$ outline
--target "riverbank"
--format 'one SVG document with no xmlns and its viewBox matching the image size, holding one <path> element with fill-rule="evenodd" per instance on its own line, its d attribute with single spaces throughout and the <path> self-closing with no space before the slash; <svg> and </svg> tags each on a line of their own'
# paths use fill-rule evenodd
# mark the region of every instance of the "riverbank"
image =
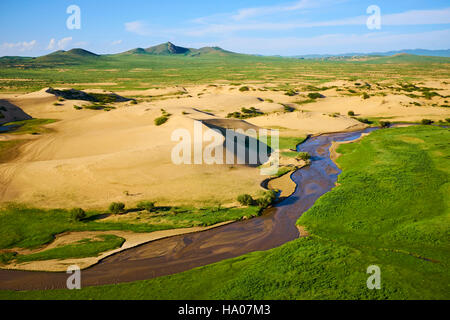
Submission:
<svg viewBox="0 0 450 320">
<path fill-rule="evenodd" d="M 341 147 L 342 156 L 337 160 L 344 171 L 339 178 L 340 186 L 327 193 L 300 219 L 299 224 L 306 227 L 311 236 L 287 243 L 280 247 L 264 252 L 256 252 L 171 276 L 119 285 L 87 288 L 75 291 L 59 290 L 28 292 L 0 291 L 0 298 L 7 299 L 281 299 L 448 299 L 448 258 L 447 249 L 448 211 L 445 204 L 448 198 L 447 178 L 450 174 L 449 154 L 450 150 L 442 145 L 442 140 L 450 138 L 448 129 L 416 126 L 378 131 L 365 138 L 364 143 L 348 144 Z M 370 264 L 380 266 L 382 274 L 382 290 L 367 290 L 367 268 Z M 439 263 L 416 258 L 407 252 L 431 259 Z"/>
</svg>

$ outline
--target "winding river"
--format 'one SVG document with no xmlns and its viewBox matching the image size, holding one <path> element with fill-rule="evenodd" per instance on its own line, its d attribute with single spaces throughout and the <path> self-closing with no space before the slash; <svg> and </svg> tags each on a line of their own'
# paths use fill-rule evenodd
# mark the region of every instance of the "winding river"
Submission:
<svg viewBox="0 0 450 320">
<path fill-rule="evenodd" d="M 295 172 L 292 176 L 293 181 L 297 184 L 297 189 L 291 196 L 264 212 L 262 216 L 249 220 L 237 222 L 206 231 L 192 234 L 176 236 L 148 243 L 116 254 L 106 258 L 92 267 L 82 271 L 82 287 L 94 286 L 143 280 L 181 272 L 227 259 L 237 257 L 251 252 L 271 249 L 282 245 L 299 237 L 299 232 L 295 224 L 299 217 L 312 206 L 317 199 L 334 187 L 340 171 L 330 157 L 329 149 L 333 141 L 351 141 L 359 138 L 363 134 L 377 129 L 368 128 L 361 131 L 354 132 L 326 134 L 310 138 L 297 147 L 298 151 L 310 152 L 312 159 L 312 165 Z M 65 288 L 68 275 L 64 273 L 56 273 L 0 270 L 0 290 L 37 290 Z"/>
</svg>

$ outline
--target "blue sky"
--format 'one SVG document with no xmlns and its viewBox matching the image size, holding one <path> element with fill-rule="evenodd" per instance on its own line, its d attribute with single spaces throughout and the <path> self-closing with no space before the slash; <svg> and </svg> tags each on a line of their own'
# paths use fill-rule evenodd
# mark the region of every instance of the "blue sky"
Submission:
<svg viewBox="0 0 450 320">
<path fill-rule="evenodd" d="M 159 1 L 151 0 L 50 0 L 40 1 L 0 0 L 0 55 L 40 56 L 60 49 L 67 50 L 78 46 L 97 53 L 116 53 L 138 47 L 147 47 L 167 41 L 186 47 L 219 46 L 228 50 L 245 53 L 273 55 L 332 54 L 354 52 L 366 52 L 421 48 L 428 49 L 450 49 L 450 0 L 436 0 L 431 1 L 403 0 L 283 0 L 273 1 L 265 0 L 191 1 L 182 0 Z M 81 11 L 81 30 L 69 30 L 65 21 L 71 16 L 65 12 L 70 5 L 77 5 Z M 381 11 L 381 28 L 370 30 L 365 23 L 370 15 L 366 11 L 370 5 L 377 5 Z"/>
</svg>

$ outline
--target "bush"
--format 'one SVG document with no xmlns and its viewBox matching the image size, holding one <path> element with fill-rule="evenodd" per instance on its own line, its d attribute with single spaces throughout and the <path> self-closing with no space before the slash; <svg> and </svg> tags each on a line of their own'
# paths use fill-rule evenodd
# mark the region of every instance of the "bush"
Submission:
<svg viewBox="0 0 450 320">
<path fill-rule="evenodd" d="M 370 119 L 362 118 L 356 118 L 357 120 L 363 123 L 371 125 L 369 124 L 372 124 L 372 121 L 368 120 Z"/>
<path fill-rule="evenodd" d="M 298 158 L 300 158 L 302 160 L 306 161 L 310 160 L 311 157 L 309 153 L 307 152 L 299 152 L 298 154 Z"/>
<path fill-rule="evenodd" d="M 164 116 L 159 117 L 154 120 L 156 126 L 160 126 L 167 122 L 169 118 L 167 116 L 163 115 Z"/>
<path fill-rule="evenodd" d="M 362 97 L 364 98 L 362 99 L 369 99 L 370 97 L 370 95 L 368 93 L 364 92 Z"/>
<path fill-rule="evenodd" d="M 446 118 L 445 121 L 448 123 L 450 123 L 450 118 Z"/>
<path fill-rule="evenodd" d="M 86 214 L 84 210 L 80 208 L 75 208 L 70 211 L 70 216 L 72 221 L 78 222 L 86 218 Z"/>
<path fill-rule="evenodd" d="M 243 195 L 239 195 L 237 199 L 237 200 L 241 205 L 246 206 L 251 206 L 255 204 L 255 202 L 251 195 L 245 194 Z"/>
<path fill-rule="evenodd" d="M 310 93 L 308 94 L 308 98 L 313 99 L 325 98 L 324 97 L 322 94 L 315 92 L 314 93 Z"/>
<path fill-rule="evenodd" d="M 348 114 L 348 116 L 355 116 L 355 115 L 354 111 L 349 111 Z"/>
<path fill-rule="evenodd" d="M 79 110 L 84 109 L 82 107 L 75 105 L 74 104 L 74 109 Z"/>
<path fill-rule="evenodd" d="M 291 89 L 290 89 L 284 94 L 288 96 L 293 96 L 297 95 L 297 92 L 295 90 Z"/>
<path fill-rule="evenodd" d="M 383 128 L 389 128 L 391 126 L 391 122 L 387 121 L 380 121 L 379 124 L 380 122 L 380 127 Z"/>
<path fill-rule="evenodd" d="M 143 210 L 147 210 L 145 211 L 151 212 L 155 210 L 155 202 L 146 201 L 142 201 L 138 203 L 137 208 Z"/>
<path fill-rule="evenodd" d="M 109 211 L 114 214 L 118 214 L 123 213 L 125 208 L 125 204 L 120 202 L 112 202 L 109 207 Z"/>
<path fill-rule="evenodd" d="M 136 100 L 132 100 L 130 103 L 133 105 L 136 105 L 138 102 Z"/>
<path fill-rule="evenodd" d="M 249 91 L 250 90 L 248 86 L 244 86 L 240 88 L 239 91 L 244 92 Z"/>
<path fill-rule="evenodd" d="M 262 197 L 257 199 L 256 201 L 259 207 L 261 208 L 265 208 L 272 204 L 273 202 L 276 198 L 276 194 L 274 191 L 270 190 L 268 191 L 266 191 Z"/>
<path fill-rule="evenodd" d="M 434 123 L 432 120 L 427 119 L 423 119 L 421 122 L 422 125 L 430 125 Z"/>
</svg>

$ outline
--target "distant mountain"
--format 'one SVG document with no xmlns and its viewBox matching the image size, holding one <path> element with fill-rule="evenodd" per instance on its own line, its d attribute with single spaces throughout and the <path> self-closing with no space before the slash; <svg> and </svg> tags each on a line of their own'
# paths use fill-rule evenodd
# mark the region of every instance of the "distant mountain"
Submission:
<svg viewBox="0 0 450 320">
<path fill-rule="evenodd" d="M 98 60 L 101 56 L 86 50 L 77 48 L 67 51 L 60 50 L 47 55 L 32 59 L 35 63 L 46 63 L 53 64 L 51 63 L 64 64 L 64 63 L 71 64 L 78 64 Z"/>
<path fill-rule="evenodd" d="M 27 66 L 35 64 L 50 67 L 58 65 L 77 65 L 97 61 L 104 57 L 83 49 L 77 48 L 68 51 L 61 50 L 39 57 L 34 58 L 26 57 L 4 57 L 0 58 L 0 65 L 22 65 Z"/>
<path fill-rule="evenodd" d="M 354 57 L 375 56 L 393 56 L 399 54 L 405 54 L 423 56 L 446 57 L 450 57 L 450 49 L 444 50 L 438 50 L 416 49 L 403 49 L 405 50 L 383 52 L 361 53 L 356 53 L 334 54 L 318 54 L 304 55 L 292 56 L 292 58 L 314 59 L 338 57 Z"/>
<path fill-rule="evenodd" d="M 188 48 L 177 46 L 170 42 L 162 44 L 144 49 L 145 48 L 138 48 L 127 51 L 118 55 L 183 55 L 188 56 L 211 55 L 224 55 L 237 54 L 218 47 L 206 47 L 198 49 Z"/>
</svg>

